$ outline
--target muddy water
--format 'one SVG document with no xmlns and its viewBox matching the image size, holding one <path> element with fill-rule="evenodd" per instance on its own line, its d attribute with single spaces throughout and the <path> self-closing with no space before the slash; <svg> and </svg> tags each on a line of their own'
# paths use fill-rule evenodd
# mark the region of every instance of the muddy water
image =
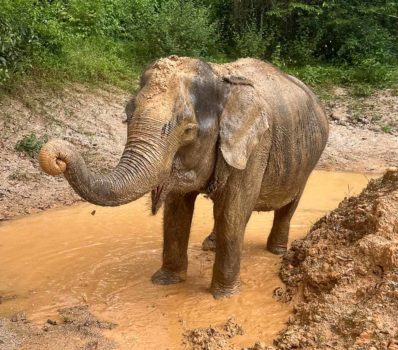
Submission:
<svg viewBox="0 0 398 350">
<path fill-rule="evenodd" d="M 277 277 L 279 258 L 265 251 L 265 242 L 272 223 L 272 213 L 254 213 L 247 227 L 242 265 L 242 291 L 240 295 L 230 299 L 215 301 L 208 292 L 213 258 L 213 253 L 200 251 L 201 242 L 212 227 L 212 202 L 201 197 L 197 200 L 189 249 L 190 263 L 187 282 L 170 286 L 156 286 L 150 283 L 150 275 L 159 268 L 162 248 L 161 215 L 150 217 L 148 198 L 117 208 L 104 208 L 86 204 L 51 211 L 0 224 L 0 295 L 17 295 L 16 299 L 0 303 L 0 316 L 6 316 L 24 309 L 32 320 L 39 323 L 51 318 L 56 318 L 58 308 L 84 303 L 88 303 L 92 311 L 101 318 L 118 323 L 118 327 L 107 335 L 118 341 L 122 349 L 180 349 L 183 330 L 225 322 L 228 317 L 233 316 L 243 325 L 245 335 L 234 338 L 235 345 L 248 346 L 260 339 L 271 344 L 272 339 L 283 327 L 291 310 L 290 306 L 279 303 L 272 299 L 272 291 L 282 284 Z M 358 193 L 368 182 L 368 176 L 357 174 L 321 172 L 317 171 L 311 177 L 302 200 L 292 222 L 291 239 L 302 237 L 312 223 L 329 210 L 335 207 L 345 196 Z"/>
</svg>

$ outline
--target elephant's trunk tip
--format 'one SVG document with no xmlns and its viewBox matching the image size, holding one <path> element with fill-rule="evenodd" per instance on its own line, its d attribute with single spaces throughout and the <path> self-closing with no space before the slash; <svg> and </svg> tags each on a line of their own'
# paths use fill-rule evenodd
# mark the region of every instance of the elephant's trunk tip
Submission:
<svg viewBox="0 0 398 350">
<path fill-rule="evenodd" d="M 50 175 L 56 176 L 64 173 L 67 167 L 67 156 L 70 147 L 69 143 L 61 140 L 54 139 L 43 145 L 38 156 L 39 164 L 43 171 Z"/>
</svg>

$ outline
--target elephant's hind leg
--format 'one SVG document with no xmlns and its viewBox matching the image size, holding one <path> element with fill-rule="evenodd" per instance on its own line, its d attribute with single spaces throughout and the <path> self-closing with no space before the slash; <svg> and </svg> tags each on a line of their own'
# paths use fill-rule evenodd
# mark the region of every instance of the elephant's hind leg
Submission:
<svg viewBox="0 0 398 350">
<path fill-rule="evenodd" d="M 162 266 L 152 277 L 152 282 L 156 284 L 166 285 L 181 282 L 185 280 L 188 263 L 187 250 L 195 200 L 197 196 L 197 192 L 184 195 L 180 195 L 170 194 L 167 198 L 165 203 L 163 228 L 164 232 L 163 262 Z"/>
<path fill-rule="evenodd" d="M 202 250 L 207 251 L 215 251 L 216 249 L 216 236 L 214 228 L 213 228 L 212 232 L 208 235 L 202 243 Z"/>
<path fill-rule="evenodd" d="M 296 209 L 302 194 L 302 190 L 293 201 L 281 208 L 274 211 L 274 216 L 273 225 L 267 243 L 267 250 L 274 254 L 279 255 L 283 254 L 287 251 L 288 237 L 289 239 L 290 222 L 293 215 Z"/>
</svg>

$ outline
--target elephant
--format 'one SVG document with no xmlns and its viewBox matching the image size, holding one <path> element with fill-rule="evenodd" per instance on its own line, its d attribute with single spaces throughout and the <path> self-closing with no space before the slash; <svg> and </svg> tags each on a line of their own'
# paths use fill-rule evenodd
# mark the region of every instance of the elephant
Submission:
<svg viewBox="0 0 398 350">
<path fill-rule="evenodd" d="M 283 254 L 287 248 L 290 221 L 295 211 L 309 176 L 321 155 L 326 144 L 329 130 L 327 118 L 320 102 L 311 90 L 298 79 L 283 72 L 271 64 L 257 59 L 243 58 L 227 64 L 215 64 L 199 59 L 172 55 L 152 62 L 142 73 L 137 94 L 127 103 L 127 141 L 119 162 L 113 170 L 103 174 L 95 173 L 88 169 L 84 160 L 72 144 L 62 140 L 51 140 L 43 146 L 39 154 L 40 167 L 47 173 L 53 175 L 63 174 L 74 190 L 86 201 L 103 206 L 117 206 L 134 201 L 151 192 L 151 213 L 155 214 L 164 203 L 164 217 L 163 228 L 164 242 L 161 268 L 152 276 L 153 283 L 163 285 L 185 281 L 188 263 L 187 249 L 195 201 L 199 194 L 206 194 L 213 202 L 214 227 L 216 250 L 210 291 L 215 299 L 240 293 L 240 265 L 245 227 L 253 211 L 274 211 L 273 225 L 267 241 L 267 249 L 274 254 Z"/>
</svg>

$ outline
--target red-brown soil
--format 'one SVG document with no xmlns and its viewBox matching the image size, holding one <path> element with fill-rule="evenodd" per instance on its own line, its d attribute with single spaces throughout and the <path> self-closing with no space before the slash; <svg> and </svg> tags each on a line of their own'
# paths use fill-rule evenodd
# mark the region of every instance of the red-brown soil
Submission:
<svg viewBox="0 0 398 350">
<path fill-rule="evenodd" d="M 333 211 L 319 220 L 304 239 L 295 241 L 283 259 L 280 275 L 286 286 L 286 290 L 276 290 L 276 296 L 285 301 L 293 300 L 297 302 L 294 314 L 290 317 L 288 326 L 275 341 L 275 349 L 358 349 L 398 349 L 398 173 L 397 169 L 391 169 L 380 179 L 372 180 L 367 187 L 359 196 L 347 198 Z"/>
</svg>

